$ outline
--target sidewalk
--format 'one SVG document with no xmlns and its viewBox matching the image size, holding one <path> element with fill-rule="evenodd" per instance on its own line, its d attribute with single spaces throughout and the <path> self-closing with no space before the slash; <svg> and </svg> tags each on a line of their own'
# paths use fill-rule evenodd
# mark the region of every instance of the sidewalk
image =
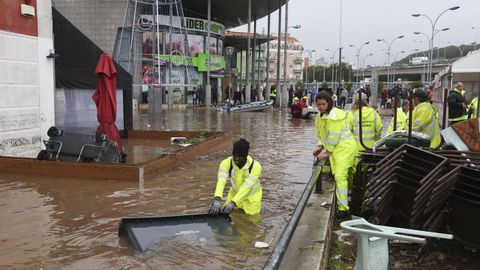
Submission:
<svg viewBox="0 0 480 270">
<path fill-rule="evenodd" d="M 324 181 L 323 184 L 324 190 L 324 194 L 312 193 L 287 250 L 281 264 L 280 269 L 302 269 L 309 270 L 327 269 L 330 244 L 332 223 L 334 218 L 331 209 L 334 192 L 334 182 Z M 321 206 L 323 202 L 327 202 L 325 206 Z"/>
</svg>

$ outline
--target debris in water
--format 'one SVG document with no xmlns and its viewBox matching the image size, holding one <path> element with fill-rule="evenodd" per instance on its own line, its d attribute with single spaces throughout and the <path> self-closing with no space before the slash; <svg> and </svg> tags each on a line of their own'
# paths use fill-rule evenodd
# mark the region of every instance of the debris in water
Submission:
<svg viewBox="0 0 480 270">
<path fill-rule="evenodd" d="M 257 241 L 255 244 L 255 247 L 258 248 L 268 248 L 269 246 L 269 244 L 264 242 Z"/>
</svg>

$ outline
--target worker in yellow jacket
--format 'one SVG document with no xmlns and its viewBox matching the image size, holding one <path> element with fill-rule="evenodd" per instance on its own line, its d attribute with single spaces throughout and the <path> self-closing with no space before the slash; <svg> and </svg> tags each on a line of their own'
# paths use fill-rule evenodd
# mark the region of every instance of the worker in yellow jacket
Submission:
<svg viewBox="0 0 480 270">
<path fill-rule="evenodd" d="M 478 101 L 478 97 L 475 97 L 471 102 L 469 106 L 469 109 L 471 116 L 470 118 L 477 118 L 477 111 L 479 103 Z"/>
<path fill-rule="evenodd" d="M 348 183 L 353 171 L 354 160 L 358 153 L 354 138 L 348 127 L 347 120 L 347 113 L 340 109 L 334 107 L 333 99 L 330 94 L 324 91 L 320 91 L 316 96 L 315 101 L 319 112 L 316 117 L 315 122 L 317 137 L 317 146 L 312 154 L 318 159 L 329 158 L 331 169 L 335 179 L 336 187 L 337 210 L 336 217 L 339 219 L 344 219 L 349 217 L 348 194 Z"/>
<path fill-rule="evenodd" d="M 262 188 L 259 180 L 261 175 L 262 168 L 260 163 L 248 155 L 250 145 L 248 141 L 244 139 L 239 139 L 233 146 L 232 156 L 225 159 L 220 163 L 217 178 L 217 182 L 213 201 L 209 211 L 212 215 L 220 213 L 230 214 L 234 208 L 239 208 L 244 210 L 246 214 L 253 215 L 261 212 Z M 231 185 L 223 209 L 221 206 L 221 201 L 226 183 L 229 178 Z"/>
<path fill-rule="evenodd" d="M 359 127 L 360 121 L 359 108 L 360 102 L 362 105 L 362 141 L 367 148 L 372 148 L 376 141 L 380 139 L 382 131 L 382 123 L 381 118 L 375 110 L 368 105 L 367 100 L 367 96 L 365 93 L 361 93 L 361 101 L 359 101 L 359 95 L 357 94 L 354 95 L 354 102 L 352 106 L 352 112 L 347 114 L 347 122 L 349 126 L 350 130 L 353 134 L 355 139 L 358 151 L 364 151 L 366 150 L 360 142 L 360 132 Z"/>
<path fill-rule="evenodd" d="M 396 130 L 407 130 L 408 128 L 409 108 L 409 101 L 407 100 L 402 100 L 401 103 L 401 107 L 396 109 L 397 119 Z M 390 122 L 387 130 L 386 133 L 387 136 L 391 134 L 394 130 L 394 118 L 392 118 L 391 122 Z"/>
<path fill-rule="evenodd" d="M 431 104 L 428 100 L 428 95 L 426 91 L 422 90 L 416 90 L 413 95 L 413 100 L 415 108 L 412 113 L 412 131 L 422 132 L 430 136 L 430 148 L 437 148 L 441 145 L 440 128 L 438 118 L 438 114 L 435 106 Z"/>
</svg>

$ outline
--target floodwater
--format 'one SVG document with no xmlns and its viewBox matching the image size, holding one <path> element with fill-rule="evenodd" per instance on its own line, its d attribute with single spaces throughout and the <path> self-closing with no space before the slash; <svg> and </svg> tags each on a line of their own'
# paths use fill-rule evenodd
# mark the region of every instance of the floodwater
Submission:
<svg viewBox="0 0 480 270">
<path fill-rule="evenodd" d="M 135 128 L 150 130 L 176 130 L 233 131 L 234 139 L 245 138 L 251 142 L 251 154 L 263 167 L 261 181 L 263 188 L 262 214 L 251 217 L 237 210 L 232 215 L 233 225 L 227 233 L 209 238 L 202 238 L 192 234 L 182 235 L 158 242 L 142 253 L 135 251 L 126 240 L 118 236 L 118 225 L 121 217 L 144 216 L 180 215 L 206 212 L 213 196 L 219 162 L 230 154 L 229 150 L 199 157 L 145 182 L 141 187 L 137 182 L 112 180 L 60 178 L 18 175 L 0 175 L 0 269 L 213 269 L 262 268 L 272 250 L 256 249 L 253 244 L 258 240 L 274 245 L 283 229 L 311 174 L 312 157 L 311 153 L 315 143 L 314 120 L 290 119 L 288 111 L 275 110 L 251 113 L 223 113 L 214 109 L 196 107 L 163 109 L 161 118 L 139 113 L 135 118 Z M 158 144 L 152 144 L 153 153 L 139 141 L 126 142 L 127 146 L 141 148 L 147 157 L 163 153 Z"/>
</svg>

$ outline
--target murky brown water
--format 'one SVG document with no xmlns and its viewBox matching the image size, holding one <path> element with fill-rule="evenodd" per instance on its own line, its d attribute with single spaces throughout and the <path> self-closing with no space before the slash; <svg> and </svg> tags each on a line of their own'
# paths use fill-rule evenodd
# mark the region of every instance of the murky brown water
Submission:
<svg viewBox="0 0 480 270">
<path fill-rule="evenodd" d="M 211 201 L 216 182 L 216 172 L 219 162 L 230 153 L 224 152 L 200 157 L 146 182 L 142 189 L 137 182 L 53 178 L 13 175 L 0 175 L 0 268 L 63 269 L 214 269 L 262 268 L 270 252 L 254 248 L 255 241 L 264 241 L 274 245 L 311 174 L 312 155 L 315 139 L 313 120 L 291 119 L 287 111 L 274 110 L 267 112 L 245 113 L 223 113 L 212 109 L 198 108 L 165 109 L 162 118 L 154 121 L 148 115 L 139 115 L 135 125 L 136 129 L 169 130 L 180 130 L 233 131 L 235 139 L 242 137 L 248 139 L 252 146 L 251 155 L 262 164 L 263 208 L 260 216 L 252 217 L 236 211 L 232 216 L 234 223 L 231 235 L 218 236 L 211 239 L 203 239 L 190 235 L 178 237 L 157 243 L 144 253 L 135 252 L 124 239 L 117 236 L 120 217 L 132 216 L 185 214 L 206 212 Z M 159 154 L 164 150 L 153 142 L 150 150 L 136 141 L 130 141 L 132 146 L 140 147 L 146 156 Z"/>
</svg>

